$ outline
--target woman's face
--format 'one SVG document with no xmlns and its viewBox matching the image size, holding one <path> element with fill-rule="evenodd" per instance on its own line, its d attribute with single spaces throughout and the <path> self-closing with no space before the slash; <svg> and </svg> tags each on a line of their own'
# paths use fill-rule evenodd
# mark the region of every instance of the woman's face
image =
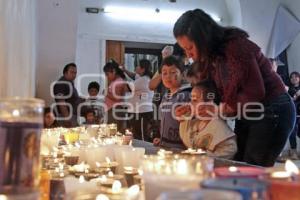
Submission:
<svg viewBox="0 0 300 200">
<path fill-rule="evenodd" d="M 298 76 L 294 74 L 292 74 L 291 79 L 292 80 L 290 80 L 293 85 L 299 85 L 300 80 Z"/>
<path fill-rule="evenodd" d="M 105 72 L 105 74 L 109 82 L 111 82 L 115 80 L 116 78 L 116 76 L 115 71 L 107 71 L 109 72 Z"/>
<path fill-rule="evenodd" d="M 184 49 L 186 54 L 188 58 L 192 58 L 194 61 L 198 61 L 199 59 L 198 51 L 196 46 L 194 42 L 190 40 L 187 36 L 180 36 L 176 38 L 176 39 L 178 43 L 181 47 L 182 48 Z"/>
<path fill-rule="evenodd" d="M 135 71 L 138 75 L 143 76 L 145 72 L 145 69 L 139 66 L 138 65 L 135 69 Z"/>
<path fill-rule="evenodd" d="M 182 78 L 180 70 L 175 66 L 173 65 L 171 66 L 163 65 L 161 74 L 162 76 L 162 81 L 165 87 L 169 89 L 176 88 L 180 87 L 182 79 L 181 80 L 181 76 Z"/>
</svg>

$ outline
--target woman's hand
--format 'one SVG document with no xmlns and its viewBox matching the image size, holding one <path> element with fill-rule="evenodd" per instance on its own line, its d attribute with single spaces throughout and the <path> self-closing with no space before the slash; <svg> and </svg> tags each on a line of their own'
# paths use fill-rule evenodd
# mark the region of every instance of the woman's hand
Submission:
<svg viewBox="0 0 300 200">
<path fill-rule="evenodd" d="M 155 146 L 159 146 L 160 142 L 160 138 L 154 138 L 153 141 L 153 145 Z"/>
<path fill-rule="evenodd" d="M 212 102 L 202 102 L 204 103 L 199 103 L 199 105 L 195 105 L 195 114 L 194 114 L 196 118 L 204 120 L 210 120 L 218 116 L 218 112 L 219 110 L 217 105 Z"/>
</svg>

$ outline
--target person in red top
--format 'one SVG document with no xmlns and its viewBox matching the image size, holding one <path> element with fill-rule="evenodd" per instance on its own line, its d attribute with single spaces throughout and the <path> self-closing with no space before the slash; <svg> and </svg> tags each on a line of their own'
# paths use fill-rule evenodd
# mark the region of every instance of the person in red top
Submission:
<svg viewBox="0 0 300 200">
<path fill-rule="evenodd" d="M 212 79 L 215 83 L 221 98 L 221 102 L 218 106 L 219 113 L 226 116 L 237 116 L 235 130 L 237 136 L 238 152 L 235 157 L 236 160 L 243 161 L 251 164 L 265 166 L 273 166 L 276 159 L 282 150 L 291 131 L 295 123 L 295 108 L 291 99 L 287 93 L 283 83 L 279 76 L 271 68 L 271 63 L 263 54 L 258 46 L 248 39 L 248 34 L 244 31 L 240 29 L 232 27 L 223 27 L 216 23 L 210 16 L 200 9 L 196 9 L 185 12 L 177 21 L 174 26 L 173 33 L 178 43 L 185 51 L 187 56 L 200 64 L 199 73 L 200 71 L 199 81 L 206 79 Z M 189 109 L 179 108 L 175 111 L 178 116 L 183 115 Z"/>
</svg>

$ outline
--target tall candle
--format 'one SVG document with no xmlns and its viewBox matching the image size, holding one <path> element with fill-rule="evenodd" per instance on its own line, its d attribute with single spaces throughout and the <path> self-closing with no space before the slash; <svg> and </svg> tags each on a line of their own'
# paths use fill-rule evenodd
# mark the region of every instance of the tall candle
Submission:
<svg viewBox="0 0 300 200">
<path fill-rule="evenodd" d="M 299 200 L 300 198 L 300 181 L 299 170 L 297 166 L 291 161 L 287 159 L 285 166 L 285 171 L 276 171 L 272 173 L 268 179 L 270 184 L 270 191 L 271 199 L 274 200 L 283 200 L 287 199 L 292 200 Z"/>
</svg>

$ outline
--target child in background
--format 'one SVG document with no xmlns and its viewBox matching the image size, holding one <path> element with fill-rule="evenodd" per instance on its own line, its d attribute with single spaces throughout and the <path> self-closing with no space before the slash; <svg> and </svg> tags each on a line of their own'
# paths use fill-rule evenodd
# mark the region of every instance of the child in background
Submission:
<svg viewBox="0 0 300 200">
<path fill-rule="evenodd" d="M 88 86 L 88 92 L 89 96 L 85 103 L 86 103 L 86 108 L 84 109 L 91 109 L 94 111 L 95 119 L 95 123 L 99 124 L 101 122 L 104 115 L 104 107 L 102 99 L 99 99 L 98 96 L 100 90 L 100 86 L 98 82 L 94 81 L 92 82 L 90 82 Z M 91 116 L 91 113 L 90 114 Z M 86 117 L 86 114 L 85 115 Z"/>
<path fill-rule="evenodd" d="M 232 159 L 237 151 L 237 146 L 234 132 L 230 128 L 225 121 L 219 118 L 215 108 L 217 108 L 216 104 L 218 100 L 216 90 L 213 82 L 209 81 L 204 81 L 194 85 L 191 96 L 191 112 L 194 118 L 190 120 L 185 120 L 180 123 L 180 136 L 184 143 L 187 147 L 192 148 L 198 149 L 200 148 L 207 151 L 209 155 L 220 157 L 228 159 Z"/>
<path fill-rule="evenodd" d="M 50 107 L 46 107 L 45 109 L 44 107 L 44 128 L 55 128 L 57 126 L 54 113 L 52 111 Z"/>
<path fill-rule="evenodd" d="M 84 124 L 93 125 L 91 124 L 96 124 L 98 123 L 97 120 L 95 113 L 96 112 L 92 109 L 88 109 L 85 113 L 85 120 L 86 120 Z"/>
<path fill-rule="evenodd" d="M 106 111 L 105 109 L 107 120 L 105 118 L 105 123 L 116 123 L 117 125 L 118 131 L 123 132 L 124 132 L 125 128 L 125 114 L 126 110 L 124 108 L 122 104 L 124 104 L 125 94 L 128 89 L 127 84 L 125 79 L 126 77 L 123 71 L 119 68 L 119 64 L 113 60 L 110 60 L 110 61 L 106 63 L 103 69 L 104 72 L 108 82 L 108 86 L 104 102 L 106 106 Z M 120 111 L 118 113 L 118 110 L 122 110 Z"/>
<path fill-rule="evenodd" d="M 169 56 L 164 59 L 162 63 L 161 73 L 163 85 L 170 91 L 164 95 L 160 107 L 160 114 L 161 118 L 160 131 L 160 138 L 154 138 L 153 143 L 155 145 L 159 145 L 164 148 L 175 150 L 186 149 L 179 135 L 179 123 L 174 115 L 174 111 L 177 105 L 181 103 L 190 102 L 190 87 L 183 87 L 182 82 L 183 63 L 177 58 L 173 56 Z"/>
</svg>

